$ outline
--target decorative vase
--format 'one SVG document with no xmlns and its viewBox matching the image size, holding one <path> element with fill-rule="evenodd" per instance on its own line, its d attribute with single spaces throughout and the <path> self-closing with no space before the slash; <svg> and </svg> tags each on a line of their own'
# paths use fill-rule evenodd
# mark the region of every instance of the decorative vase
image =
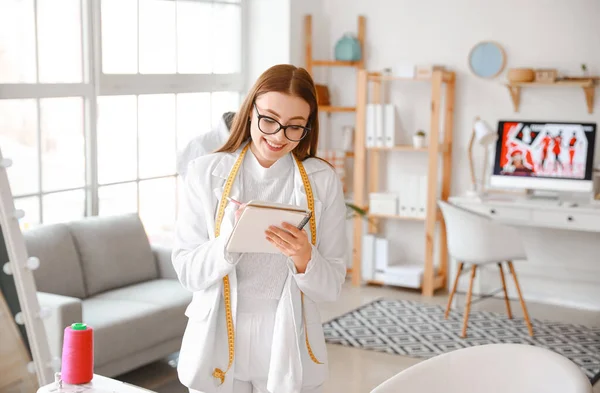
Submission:
<svg viewBox="0 0 600 393">
<path fill-rule="evenodd" d="M 345 33 L 343 37 L 338 40 L 335 46 L 335 59 L 339 61 L 359 61 L 361 58 L 361 48 L 358 39 L 354 37 L 351 33 Z"/>
<path fill-rule="evenodd" d="M 413 146 L 416 148 L 423 148 L 425 145 L 425 137 L 420 135 L 414 135 L 413 138 Z"/>
</svg>

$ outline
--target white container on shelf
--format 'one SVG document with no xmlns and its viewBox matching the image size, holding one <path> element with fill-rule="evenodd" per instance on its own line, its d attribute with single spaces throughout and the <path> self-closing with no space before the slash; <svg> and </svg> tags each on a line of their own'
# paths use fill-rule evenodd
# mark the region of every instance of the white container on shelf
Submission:
<svg viewBox="0 0 600 393">
<path fill-rule="evenodd" d="M 369 213 L 373 214 L 390 215 L 398 215 L 398 195 L 393 193 L 369 193 Z"/>
<path fill-rule="evenodd" d="M 384 277 L 384 284 L 386 285 L 410 288 L 421 288 L 424 271 L 424 262 L 403 262 L 401 263 L 387 265 Z"/>
</svg>

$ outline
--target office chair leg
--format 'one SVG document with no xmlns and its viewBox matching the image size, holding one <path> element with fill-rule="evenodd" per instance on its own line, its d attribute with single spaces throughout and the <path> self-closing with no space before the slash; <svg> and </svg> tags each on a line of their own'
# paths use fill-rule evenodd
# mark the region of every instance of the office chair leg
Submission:
<svg viewBox="0 0 600 393">
<path fill-rule="evenodd" d="M 472 267 L 470 280 L 469 287 L 467 295 L 463 325 L 463 327 L 461 337 L 465 338 L 466 336 L 467 327 L 471 304 L 472 292 L 473 285 L 476 273 L 477 265 L 473 265 Z"/>
<path fill-rule="evenodd" d="M 500 263 L 499 261 L 498 265 L 500 272 L 504 295 L 506 306 L 508 317 L 510 319 L 512 319 L 512 314 L 508 295 L 507 290 L 505 278 L 503 269 L 501 261 Z"/>
<path fill-rule="evenodd" d="M 458 264 L 458 269 L 455 278 L 454 282 L 453 287 L 450 293 L 446 310 L 444 318 L 447 319 L 448 317 L 451 306 L 452 301 L 456 291 L 460 275 L 462 271 L 464 265 L 463 261 Z"/>
<path fill-rule="evenodd" d="M 512 275 L 515 283 L 516 289 L 518 293 L 520 301 L 523 311 L 525 320 L 528 328 L 529 334 L 532 338 L 534 335 L 531 322 L 526 307 L 518 281 L 517 277 L 516 272 L 512 263 L 512 261 L 508 261 L 508 265 Z"/>
</svg>

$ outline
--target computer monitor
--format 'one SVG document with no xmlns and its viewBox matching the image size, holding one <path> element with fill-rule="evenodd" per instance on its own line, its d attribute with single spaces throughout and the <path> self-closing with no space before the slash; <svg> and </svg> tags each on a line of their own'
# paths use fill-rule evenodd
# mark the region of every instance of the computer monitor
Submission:
<svg viewBox="0 0 600 393">
<path fill-rule="evenodd" d="M 551 122 L 537 121 L 499 121 L 498 126 L 498 135 L 493 172 L 490 182 L 491 187 L 508 189 L 515 188 L 530 190 L 581 192 L 593 192 L 593 166 L 597 124 L 589 123 Z"/>
</svg>

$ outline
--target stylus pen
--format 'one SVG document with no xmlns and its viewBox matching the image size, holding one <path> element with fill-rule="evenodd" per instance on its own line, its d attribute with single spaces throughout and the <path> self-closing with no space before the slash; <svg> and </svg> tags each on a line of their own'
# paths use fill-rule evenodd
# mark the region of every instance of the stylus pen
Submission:
<svg viewBox="0 0 600 393">
<path fill-rule="evenodd" d="M 243 205 L 242 203 L 230 197 L 227 197 L 227 200 L 233 203 L 238 205 L 239 206 Z"/>
</svg>

